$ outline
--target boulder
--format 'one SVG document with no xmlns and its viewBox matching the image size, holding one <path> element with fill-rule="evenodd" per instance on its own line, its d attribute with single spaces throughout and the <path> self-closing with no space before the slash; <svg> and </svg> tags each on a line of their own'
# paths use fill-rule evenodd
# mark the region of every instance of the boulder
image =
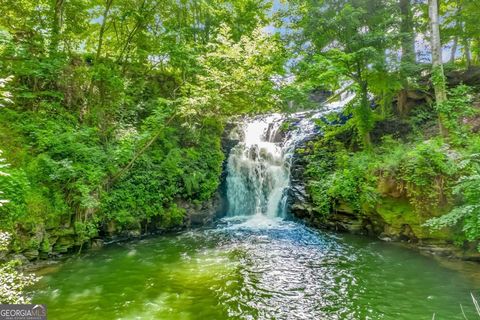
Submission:
<svg viewBox="0 0 480 320">
<path fill-rule="evenodd" d="M 26 258 L 30 261 L 38 258 L 39 256 L 39 251 L 35 249 L 29 249 L 31 250 L 27 250 L 22 253 L 25 257 Z"/>
<path fill-rule="evenodd" d="M 98 249 L 102 248 L 104 245 L 105 244 L 103 239 L 99 239 L 99 238 L 97 239 L 92 239 L 90 245 L 91 249 L 97 250 Z"/>
<path fill-rule="evenodd" d="M 220 214 L 221 210 L 221 197 L 218 191 L 212 198 L 202 203 L 194 204 L 187 201 L 181 200 L 178 201 L 177 205 L 185 210 L 185 214 L 184 227 L 193 227 L 206 226 L 211 225 L 216 217 Z"/>
<path fill-rule="evenodd" d="M 58 239 L 53 247 L 53 251 L 57 253 L 64 253 L 68 252 L 71 248 L 75 246 L 75 239 L 73 235 L 63 235 L 58 237 Z"/>
</svg>

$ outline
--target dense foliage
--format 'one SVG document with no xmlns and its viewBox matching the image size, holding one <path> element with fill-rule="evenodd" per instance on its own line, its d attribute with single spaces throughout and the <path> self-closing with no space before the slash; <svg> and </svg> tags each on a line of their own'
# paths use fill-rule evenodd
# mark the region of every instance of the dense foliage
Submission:
<svg viewBox="0 0 480 320">
<path fill-rule="evenodd" d="M 115 235 L 126 231 L 136 233 L 186 225 L 184 202 L 200 205 L 211 199 L 218 187 L 224 157 L 220 141 L 225 120 L 230 115 L 269 110 L 276 107 L 274 76 L 282 72 L 284 55 L 277 37 L 261 31 L 269 20 L 269 4 L 259 0 L 219 1 L 111 1 L 56 0 L 52 1 L 7 1 L 3 3 L 0 21 L 0 71 L 1 83 L 0 138 L 4 155 L 10 163 L 9 176 L 0 177 L 0 190 L 9 202 L 0 208 L 2 229 L 14 235 L 9 250 L 25 252 L 31 257 L 65 251 L 75 246 L 80 247 L 88 240 L 103 234 Z"/>
<path fill-rule="evenodd" d="M 355 130 L 353 125 L 323 125 L 324 134 L 299 152 L 305 155 L 308 164 L 305 171 L 308 190 L 312 198 L 315 211 L 326 220 L 333 210 L 347 211 L 367 216 L 375 215 L 386 199 L 392 199 L 401 205 L 405 199 L 409 204 L 413 213 L 424 226 L 439 230 L 449 227 L 459 228 L 454 239 L 460 244 L 465 240 L 475 242 L 480 239 L 478 213 L 478 158 L 480 142 L 477 134 L 472 134 L 468 119 L 474 113 L 468 93 L 471 89 L 461 86 L 452 89 L 447 104 L 456 107 L 449 112 L 449 139 L 439 136 L 431 136 L 431 129 L 437 125 L 433 108 L 429 118 L 425 118 L 425 111 L 413 114 L 407 119 L 395 119 L 379 120 L 374 131 L 381 137 L 370 149 L 358 150 L 359 140 L 355 138 Z M 400 130 L 390 135 L 388 126 L 401 126 L 409 128 L 402 137 Z"/>
<path fill-rule="evenodd" d="M 356 95 L 339 117 L 331 116 L 326 125 L 321 123 L 323 134 L 306 148 L 298 151 L 307 158 L 306 176 L 308 192 L 312 198 L 316 214 L 326 220 L 332 212 L 345 211 L 373 220 L 382 215 L 382 208 L 393 201 L 406 210 L 395 217 L 405 225 L 412 223 L 441 230 L 451 227 L 459 244 L 463 239 L 474 242 L 480 239 L 478 212 L 474 204 L 480 201 L 477 193 L 469 190 L 475 186 L 478 169 L 475 161 L 478 144 L 478 107 L 475 102 L 480 82 L 467 75 L 477 72 L 480 59 L 478 48 L 478 29 L 472 18 L 480 13 L 480 7 L 473 1 L 427 1 L 322 0 L 318 1 L 289 1 L 289 7 L 284 17 L 290 29 L 285 38 L 294 57 L 289 63 L 297 78 L 285 90 L 297 105 L 305 105 L 301 93 L 353 91 Z M 435 38 L 435 27 L 439 27 L 440 39 Z M 401 217 L 408 211 L 413 217 Z M 382 216 L 383 221 L 391 224 L 387 217 Z"/>
</svg>

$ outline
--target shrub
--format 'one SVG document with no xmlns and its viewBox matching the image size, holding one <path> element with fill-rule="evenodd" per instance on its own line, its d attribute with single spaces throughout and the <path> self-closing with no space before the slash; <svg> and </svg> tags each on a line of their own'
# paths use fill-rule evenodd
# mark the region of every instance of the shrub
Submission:
<svg viewBox="0 0 480 320">
<path fill-rule="evenodd" d="M 396 178 L 401 181 L 404 190 L 409 200 L 419 213 L 437 208 L 441 205 L 445 204 L 451 197 L 451 186 L 459 170 L 455 161 L 456 153 L 449 149 L 447 145 L 442 145 L 440 140 L 437 141 L 433 140 L 420 143 L 415 145 L 413 149 L 405 154 L 400 162 L 398 169 L 396 173 Z"/>
<path fill-rule="evenodd" d="M 462 166 L 472 168 L 467 171 L 468 175 L 462 175 L 458 180 L 453 190 L 454 194 L 458 196 L 457 206 L 452 209 L 449 213 L 437 218 L 430 219 L 426 224 L 434 229 L 440 229 L 444 227 L 461 224 L 465 239 L 471 241 L 475 241 L 480 239 L 480 154 L 473 154 L 463 161 Z M 480 244 L 478 248 L 480 252 Z"/>
</svg>

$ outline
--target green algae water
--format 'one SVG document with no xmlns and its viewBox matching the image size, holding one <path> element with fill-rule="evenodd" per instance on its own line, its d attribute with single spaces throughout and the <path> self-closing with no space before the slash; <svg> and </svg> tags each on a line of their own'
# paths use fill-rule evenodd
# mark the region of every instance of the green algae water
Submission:
<svg viewBox="0 0 480 320">
<path fill-rule="evenodd" d="M 46 303 L 50 319 L 267 319 L 431 319 L 435 312 L 435 319 L 463 319 L 460 304 L 464 306 L 467 317 L 475 319 L 469 292 L 479 293 L 475 272 L 465 273 L 443 267 L 433 259 L 394 245 L 352 236 L 328 234 L 310 229 L 297 223 L 272 218 L 225 219 L 214 229 L 190 231 L 177 234 L 112 245 L 98 251 L 92 251 L 44 271 L 44 275 L 35 292 L 34 303 Z"/>
</svg>

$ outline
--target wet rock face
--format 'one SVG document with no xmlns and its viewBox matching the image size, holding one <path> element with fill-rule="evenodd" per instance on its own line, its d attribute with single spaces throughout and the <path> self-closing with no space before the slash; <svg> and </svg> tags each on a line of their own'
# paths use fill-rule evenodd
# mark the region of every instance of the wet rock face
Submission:
<svg viewBox="0 0 480 320">
<path fill-rule="evenodd" d="M 227 158 L 233 148 L 234 147 L 243 139 L 241 130 L 238 130 L 238 124 L 234 122 L 231 122 L 226 124 L 223 135 L 221 140 L 222 150 L 225 154 L 225 158 Z"/>
<path fill-rule="evenodd" d="M 288 190 L 287 210 L 296 217 L 305 219 L 311 216 L 313 212 L 313 206 L 311 198 L 307 191 L 304 173 L 307 162 L 305 158 L 305 154 L 301 154 L 295 151 L 292 161 L 290 171 L 290 186 Z M 302 145 L 296 148 L 304 146 L 307 142 L 306 140 Z"/>
<path fill-rule="evenodd" d="M 218 192 L 210 199 L 201 204 L 196 205 L 186 201 L 179 205 L 185 209 L 186 213 L 184 223 L 184 227 L 195 227 L 206 226 L 211 225 L 220 213 L 221 204 L 221 200 L 220 193 Z"/>
<path fill-rule="evenodd" d="M 243 134 L 241 130 L 238 130 L 238 123 L 234 122 L 230 122 L 226 124 L 223 135 L 221 140 L 221 144 L 222 150 L 224 154 L 224 160 L 222 164 L 222 172 L 220 178 L 220 184 L 217 192 L 215 196 L 216 198 L 216 211 L 213 217 L 218 217 L 224 214 L 228 211 L 227 192 L 226 186 L 228 158 L 233 148 L 244 138 L 242 135 Z"/>
<path fill-rule="evenodd" d="M 314 216 L 314 208 L 312 200 L 307 189 L 307 179 L 304 173 L 308 164 L 307 157 L 310 153 L 309 143 L 315 140 L 321 133 L 317 125 L 312 128 L 312 135 L 306 136 L 303 140 L 296 144 L 291 162 L 290 171 L 290 186 L 288 190 L 287 207 L 287 212 L 298 218 L 309 220 Z M 290 126 L 294 128 L 301 125 L 302 117 L 291 119 Z"/>
<path fill-rule="evenodd" d="M 312 102 L 315 102 L 321 105 L 323 103 L 330 97 L 332 96 L 333 92 L 331 91 L 319 89 L 315 89 L 310 93 L 309 97 Z"/>
</svg>

